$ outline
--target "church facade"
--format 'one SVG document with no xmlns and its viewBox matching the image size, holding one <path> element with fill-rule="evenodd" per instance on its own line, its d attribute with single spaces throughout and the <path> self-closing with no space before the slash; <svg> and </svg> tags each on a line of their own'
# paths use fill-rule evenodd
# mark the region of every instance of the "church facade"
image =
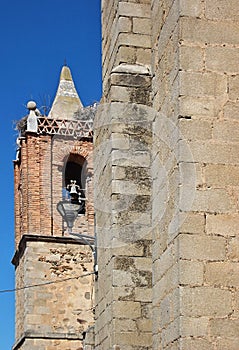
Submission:
<svg viewBox="0 0 239 350">
<path fill-rule="evenodd" d="M 237 60 L 239 40 L 239 6 L 236 2 L 201 0 L 140 0 L 134 1 L 102 0 L 102 43 L 103 95 L 99 106 L 85 117 L 68 68 L 63 66 L 58 92 L 48 117 L 40 116 L 33 102 L 29 104 L 29 115 L 21 127 L 19 155 L 15 163 L 16 252 L 13 261 L 16 268 L 16 341 L 13 350 L 43 349 L 152 350 L 213 350 L 238 350 L 239 294 L 238 274 L 239 270 L 238 205 L 239 151 L 238 105 L 239 77 Z M 71 213 L 59 210 L 64 203 L 68 203 Z M 71 214 L 76 206 L 77 215 Z M 35 288 L 22 288 L 34 284 Z"/>
</svg>

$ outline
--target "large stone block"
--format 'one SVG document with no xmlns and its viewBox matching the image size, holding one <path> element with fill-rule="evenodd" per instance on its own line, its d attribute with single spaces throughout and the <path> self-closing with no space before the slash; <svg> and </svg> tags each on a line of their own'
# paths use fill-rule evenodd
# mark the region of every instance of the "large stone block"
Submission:
<svg viewBox="0 0 239 350">
<path fill-rule="evenodd" d="M 130 32 L 132 27 L 132 22 L 130 18 L 128 17 L 119 17 L 118 24 L 118 28 L 119 32 Z"/>
<path fill-rule="evenodd" d="M 238 100 L 239 98 L 238 94 L 239 88 L 239 75 L 232 75 L 234 76 L 229 76 L 229 98 L 232 100 Z"/>
<path fill-rule="evenodd" d="M 208 234 L 212 234 L 226 236 L 237 236 L 238 234 L 239 221 L 239 217 L 237 213 L 233 214 L 222 214 L 214 215 L 216 214 L 207 215 L 206 218 L 206 233 Z"/>
<path fill-rule="evenodd" d="M 206 17 L 210 19 L 217 20 L 224 20 L 222 19 L 237 21 L 239 20 L 239 14 L 238 16 L 239 9 L 239 5 L 237 1 L 238 0 L 233 0 L 229 3 L 225 0 L 216 0 L 212 2 L 210 0 L 206 0 L 205 6 L 206 10 Z"/>
<path fill-rule="evenodd" d="M 223 141 L 228 142 L 238 142 L 239 138 L 239 134 L 238 130 L 239 122 L 235 120 L 225 120 L 227 121 L 218 122 L 214 122 L 213 125 L 213 137 L 214 139 Z"/>
<path fill-rule="evenodd" d="M 239 273 L 239 263 L 237 262 L 210 262 L 212 263 L 207 263 L 205 269 L 205 281 L 207 285 L 216 286 L 229 287 L 233 287 L 238 288 L 239 286 L 239 281 L 238 277 Z"/>
<path fill-rule="evenodd" d="M 195 193 L 195 198 L 191 208 L 192 211 L 196 211 L 212 213 L 228 213 L 231 211 L 236 211 L 236 203 L 234 198 L 226 190 L 222 189 L 211 189 L 213 188 L 206 190 L 197 190 Z M 183 202 L 184 198 L 182 198 Z"/>
<path fill-rule="evenodd" d="M 239 27 L 239 23 L 235 21 L 211 21 L 204 19 L 188 17 L 182 17 L 180 21 L 180 38 L 188 43 L 196 43 L 197 45 L 208 44 L 213 44 L 222 45 L 226 43 L 228 44 L 237 45 L 239 40 L 239 33 L 238 29 Z"/>
<path fill-rule="evenodd" d="M 192 160 L 195 162 L 205 163 L 220 164 L 235 164 L 235 165 L 239 164 L 239 160 L 238 156 L 239 150 L 239 144 L 232 143 L 228 143 L 217 141 L 196 141 L 188 142 L 186 145 L 184 141 L 179 141 L 179 157 L 180 161 L 192 162 Z"/>
<path fill-rule="evenodd" d="M 238 342 L 239 342 L 238 338 L 232 339 L 226 338 L 228 339 L 219 338 L 217 342 L 217 350 L 223 350 L 227 349 L 234 350 L 238 350 Z"/>
<path fill-rule="evenodd" d="M 181 72 L 180 77 L 180 95 L 200 97 L 203 96 L 213 96 L 222 95 L 227 92 L 227 80 L 225 76 L 211 72 L 202 73 L 188 72 Z"/>
<path fill-rule="evenodd" d="M 193 0 L 195 1 L 187 0 L 180 0 L 180 13 L 182 16 L 199 17 L 202 15 L 203 7 L 201 0 Z"/>
<path fill-rule="evenodd" d="M 179 120 L 179 124 L 180 132 L 182 136 L 183 139 L 190 140 L 204 140 L 211 139 L 212 137 L 212 123 L 210 120 L 206 121 L 207 120 L 189 119 L 183 119 L 183 118 Z"/>
<path fill-rule="evenodd" d="M 120 318 L 133 319 L 140 318 L 141 316 L 141 304 L 140 302 L 128 301 L 114 301 L 113 304 L 112 309 L 113 307 L 113 313 L 115 318 Z"/>
<path fill-rule="evenodd" d="M 150 347 L 152 343 L 152 337 L 151 333 L 141 333 L 139 337 L 138 332 L 122 332 L 120 333 L 115 333 L 114 338 L 113 338 L 116 344 L 121 344 L 119 345 L 120 349 L 121 347 L 125 349 L 125 345 L 129 345 L 128 350 L 133 350 L 136 346 L 139 347 Z M 130 347 L 131 344 L 132 347 Z M 117 347 L 114 348 L 117 349 Z"/>
<path fill-rule="evenodd" d="M 208 287 L 203 287 L 187 288 L 183 287 L 181 291 L 181 309 L 182 315 L 187 316 L 199 317 L 204 316 L 213 317 L 225 317 L 229 315 L 232 311 L 233 307 L 232 302 L 232 292 L 218 288 Z"/>
<path fill-rule="evenodd" d="M 208 333 L 209 319 L 211 318 L 207 317 L 187 317 L 181 316 L 183 317 L 180 317 L 181 333 L 182 331 L 181 336 L 184 337 L 205 337 Z"/>
<path fill-rule="evenodd" d="M 202 70 L 204 66 L 204 51 L 201 47 L 181 46 L 179 49 L 179 64 L 181 69 L 186 71 L 190 70 L 195 71 L 202 71 Z"/>
<path fill-rule="evenodd" d="M 237 48 L 236 48 L 214 47 L 208 47 L 206 50 L 206 69 L 211 70 L 215 72 L 222 72 L 231 74 L 235 74 L 238 73 L 238 69 L 239 49 Z"/>
<path fill-rule="evenodd" d="M 213 118 L 218 117 L 219 114 L 225 102 L 224 101 L 221 96 L 217 98 L 211 96 L 199 97 L 196 98 L 192 96 L 181 96 L 183 97 L 179 97 L 179 115 L 187 117 L 187 116 L 192 117 L 204 117 Z"/>
<path fill-rule="evenodd" d="M 210 322 L 210 332 L 212 336 L 214 336 L 224 338 L 232 338 L 236 337 L 239 342 L 239 319 L 212 319 Z"/>
<path fill-rule="evenodd" d="M 124 46 L 120 46 L 119 49 L 117 56 L 117 62 L 118 64 L 122 63 L 126 63 L 131 64 L 135 63 L 136 51 L 137 50 L 133 47 Z"/>
<path fill-rule="evenodd" d="M 238 166 L 231 165 L 215 164 L 209 164 L 204 167 L 204 170 L 205 182 L 207 186 L 214 186 L 212 187 L 222 188 L 226 186 L 238 186 L 239 168 Z"/>
<path fill-rule="evenodd" d="M 189 212 L 184 215 L 182 219 L 182 223 L 180 227 L 180 232 L 185 233 L 200 234 L 204 232 L 205 230 L 205 221 L 206 223 L 205 217 L 203 213 L 199 213 Z"/>
<path fill-rule="evenodd" d="M 234 259 L 234 261 L 238 261 L 239 257 L 239 239 L 237 238 L 233 238 L 229 241 L 228 248 L 228 258 L 233 261 Z"/>
<path fill-rule="evenodd" d="M 180 345 L 181 349 L 186 350 L 213 350 L 214 345 L 208 340 L 206 339 L 200 338 L 202 339 L 194 338 L 190 339 L 184 338 L 182 339 L 180 339 Z"/>
<path fill-rule="evenodd" d="M 140 17 L 150 17 L 150 7 L 146 4 L 140 3 L 142 4 L 136 3 L 138 4 L 134 3 L 121 1 L 119 3 L 118 12 L 120 16 Z"/>
<path fill-rule="evenodd" d="M 142 34 L 146 34 L 150 35 L 151 33 L 151 24 L 150 19 L 146 18 L 133 18 L 133 32 L 136 33 Z"/>
<path fill-rule="evenodd" d="M 192 235 L 182 234 L 178 236 L 179 248 L 179 256 L 183 259 L 202 260 L 211 261 L 215 260 L 224 261 L 226 254 L 226 240 L 222 237 L 211 236 L 211 237 L 200 235 Z"/>
<path fill-rule="evenodd" d="M 118 46 L 125 45 L 136 47 L 146 48 L 150 48 L 151 44 L 150 36 L 145 34 L 131 33 L 120 33 L 118 39 Z"/>
<path fill-rule="evenodd" d="M 198 286 L 203 284 L 204 278 L 204 264 L 201 262 L 196 261 L 180 260 L 179 263 L 179 283 L 183 285 L 188 285 L 193 286 L 198 285 Z"/>
</svg>

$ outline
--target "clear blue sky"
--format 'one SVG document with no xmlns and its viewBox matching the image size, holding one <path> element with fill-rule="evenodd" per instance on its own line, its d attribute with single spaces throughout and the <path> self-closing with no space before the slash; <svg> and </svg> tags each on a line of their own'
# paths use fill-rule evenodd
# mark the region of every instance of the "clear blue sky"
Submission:
<svg viewBox="0 0 239 350">
<path fill-rule="evenodd" d="M 14 122 L 28 113 L 25 107 L 28 101 L 32 99 L 36 101 L 39 107 L 52 102 L 57 88 L 60 71 L 65 59 L 71 70 L 76 87 L 84 105 L 88 105 L 101 99 L 101 55 L 100 0 L 43 0 L 39 1 L 33 0 L 2 0 L 0 7 L 0 43 L 1 47 L 0 62 L 0 89 L 1 101 L 0 108 L 1 120 L 0 127 L 1 135 L 0 139 L 1 161 L 1 181 L 2 185 L 0 207 L 1 231 L 0 278 L 0 290 L 14 288 L 14 270 L 10 263 L 14 253 L 13 175 L 13 168 L 12 161 L 15 157 L 15 140 L 17 135 L 14 129 Z M 14 342 L 14 293 L 0 293 L 0 350 L 10 350 Z"/>
</svg>

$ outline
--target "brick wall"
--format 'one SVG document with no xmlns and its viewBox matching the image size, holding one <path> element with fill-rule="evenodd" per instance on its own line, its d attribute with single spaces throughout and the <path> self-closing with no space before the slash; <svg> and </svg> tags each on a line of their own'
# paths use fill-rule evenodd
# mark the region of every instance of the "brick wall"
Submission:
<svg viewBox="0 0 239 350">
<path fill-rule="evenodd" d="M 86 215 L 80 219 L 76 221 L 75 229 L 82 229 L 82 232 L 88 232 L 88 234 L 93 234 L 94 215 L 93 202 L 93 179 L 92 181 L 93 171 L 92 157 L 93 147 L 92 142 L 84 141 L 76 141 L 68 138 L 53 136 L 42 136 L 27 134 L 25 138 L 21 140 L 21 150 L 20 161 L 14 163 L 15 173 L 15 216 L 16 248 L 23 234 L 51 235 L 60 236 L 64 234 L 62 230 L 62 219 L 56 208 L 58 203 L 62 198 L 62 189 L 66 162 L 70 155 L 77 155 L 85 157 L 84 170 L 88 178 L 87 187 Z"/>
<path fill-rule="evenodd" d="M 15 210 L 16 252 L 13 260 L 16 270 L 16 288 L 21 288 L 16 293 L 16 343 L 13 349 L 46 349 L 50 350 L 56 347 L 63 349 L 74 349 L 78 350 L 82 348 L 83 334 L 93 322 L 93 275 L 79 279 L 75 277 L 89 272 L 93 273 L 94 265 L 91 249 L 83 244 L 69 237 L 66 226 L 56 208 L 57 204 L 62 198 L 62 189 L 64 181 L 66 163 L 69 157 L 81 157 L 84 161 L 84 174 L 87 179 L 86 184 L 86 214 L 78 217 L 74 226 L 74 232 L 90 235 L 94 235 L 93 180 L 93 173 L 92 154 L 93 146 L 91 141 L 84 140 L 76 141 L 71 138 L 27 133 L 21 140 L 20 160 L 14 162 L 15 176 Z M 25 288 L 37 284 L 41 285 L 30 288 Z M 61 282 L 57 282 L 69 278 L 74 278 Z"/>
</svg>

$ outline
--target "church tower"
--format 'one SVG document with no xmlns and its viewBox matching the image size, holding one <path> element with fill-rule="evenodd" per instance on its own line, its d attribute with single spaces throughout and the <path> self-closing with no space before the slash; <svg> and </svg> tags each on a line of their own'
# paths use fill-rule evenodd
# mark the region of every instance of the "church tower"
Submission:
<svg viewBox="0 0 239 350">
<path fill-rule="evenodd" d="M 51 350 L 55 349 L 66 350 L 81 350 L 85 330 L 93 323 L 93 296 L 94 266 L 92 253 L 94 241 L 94 221 L 93 200 L 92 127 L 94 108 L 90 107 L 84 109 L 75 88 L 70 69 L 65 65 L 61 72 L 59 84 L 56 96 L 48 116 L 42 116 L 36 107 L 35 102 L 30 101 L 27 106 L 29 110 L 29 114 L 18 123 L 19 137 L 17 142 L 19 147 L 14 165 L 15 181 L 15 254 L 13 260 L 15 266 L 16 286 L 16 339 L 12 350 Z"/>
</svg>

